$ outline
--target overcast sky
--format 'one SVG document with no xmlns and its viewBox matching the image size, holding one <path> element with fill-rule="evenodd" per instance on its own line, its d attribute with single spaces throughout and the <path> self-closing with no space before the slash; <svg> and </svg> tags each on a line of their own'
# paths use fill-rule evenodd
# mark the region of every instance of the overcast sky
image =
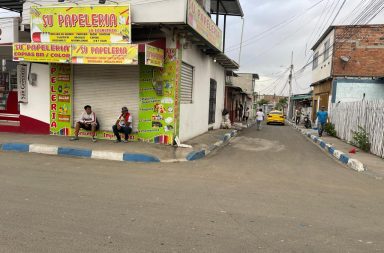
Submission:
<svg viewBox="0 0 384 253">
<path fill-rule="evenodd" d="M 288 78 L 287 72 L 279 82 L 274 81 L 289 68 L 292 50 L 294 54 L 294 67 L 296 71 L 303 67 L 311 55 L 310 49 L 333 19 L 343 3 L 343 0 L 246 0 L 240 0 L 245 15 L 244 38 L 244 43 L 240 62 L 241 68 L 239 72 L 259 73 L 260 77 L 255 89 L 262 94 L 283 94 L 288 95 L 288 85 L 285 85 Z M 231 17 L 227 22 L 226 54 L 238 62 L 239 58 L 239 49 L 242 21 L 240 17 Z M 373 0 L 346 0 L 334 24 L 349 24 L 362 12 L 364 4 L 367 4 Z M 311 65 L 304 72 L 297 75 L 293 83 L 293 93 L 304 93 L 310 90 L 309 86 L 311 81 Z M 384 10 L 374 19 L 369 23 L 384 23 Z M 265 32 L 274 27 L 273 31 Z"/>
</svg>

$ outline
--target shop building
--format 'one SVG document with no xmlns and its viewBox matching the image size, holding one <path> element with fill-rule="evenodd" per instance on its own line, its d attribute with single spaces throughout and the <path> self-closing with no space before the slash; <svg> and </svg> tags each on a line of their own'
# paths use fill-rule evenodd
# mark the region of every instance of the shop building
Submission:
<svg viewBox="0 0 384 253">
<path fill-rule="evenodd" d="M 225 72 L 240 67 L 223 53 L 223 33 L 208 14 L 227 15 L 243 15 L 240 5 L 237 1 L 214 2 L 206 1 L 201 5 L 195 0 L 167 0 L 155 2 L 132 1 L 128 4 L 99 4 L 104 1 L 78 1 L 76 6 L 70 2 L 46 1 L 37 7 L 33 1 L 26 1 L 23 6 L 21 29 L 30 32 L 32 43 L 13 43 L 13 60 L 19 63 L 21 76 L 17 78 L 25 82 L 25 90 L 20 89 L 19 81 L 20 126 L 13 126 L 13 131 L 20 132 L 72 136 L 74 123 L 83 110 L 84 105 L 89 104 L 96 113 L 101 126 L 97 138 L 112 139 L 111 128 L 119 114 L 121 106 L 127 106 L 133 117 L 133 131 L 132 140 L 138 140 L 157 143 L 172 144 L 176 135 L 182 141 L 195 137 L 211 129 L 220 128 L 221 113 L 224 108 Z M 20 94 L 25 94 L 24 99 L 20 101 Z M 82 135 L 90 134 L 82 131 Z"/>
</svg>

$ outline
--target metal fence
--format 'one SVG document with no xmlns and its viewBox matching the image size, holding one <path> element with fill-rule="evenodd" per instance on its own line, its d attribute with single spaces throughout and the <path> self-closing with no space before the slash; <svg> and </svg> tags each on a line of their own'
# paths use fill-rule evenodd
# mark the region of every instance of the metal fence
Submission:
<svg viewBox="0 0 384 253">
<path fill-rule="evenodd" d="M 384 158 L 384 100 L 377 100 L 373 101 L 366 101 L 332 104 L 330 115 L 331 122 L 335 124 L 335 128 L 337 132 L 338 137 L 349 142 L 353 140 L 353 131 L 357 131 L 359 126 L 365 128 L 369 135 L 371 146 L 370 152 L 383 158 Z"/>
</svg>

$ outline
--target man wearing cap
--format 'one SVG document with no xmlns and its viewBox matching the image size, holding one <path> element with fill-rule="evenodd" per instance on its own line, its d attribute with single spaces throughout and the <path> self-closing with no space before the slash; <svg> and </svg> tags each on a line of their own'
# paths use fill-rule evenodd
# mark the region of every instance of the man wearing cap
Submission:
<svg viewBox="0 0 384 253">
<path fill-rule="evenodd" d="M 122 107 L 121 115 L 120 116 L 117 120 L 115 124 L 112 128 L 115 136 L 116 136 L 115 144 L 121 142 L 121 138 L 119 133 L 124 133 L 125 135 L 124 143 L 128 142 L 128 139 L 129 135 L 132 131 L 132 117 L 128 111 L 128 108 L 126 107 Z"/>
<path fill-rule="evenodd" d="M 318 131 L 319 137 L 323 137 L 322 136 L 324 129 L 326 122 L 327 124 L 328 118 L 328 114 L 325 110 L 325 106 L 322 106 L 320 111 L 317 112 L 318 127 Z"/>
</svg>

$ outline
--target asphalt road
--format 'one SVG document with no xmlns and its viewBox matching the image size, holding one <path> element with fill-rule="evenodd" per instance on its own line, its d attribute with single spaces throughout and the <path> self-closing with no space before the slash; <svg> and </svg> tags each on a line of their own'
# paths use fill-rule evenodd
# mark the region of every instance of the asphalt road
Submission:
<svg viewBox="0 0 384 253">
<path fill-rule="evenodd" d="M 35 154 L 0 153 L 0 252 L 211 252 L 384 252 L 384 182 L 347 169 L 328 156 L 302 136 L 289 127 L 267 126 L 260 131 L 253 128 L 245 130 L 227 146 L 202 161 L 171 164 L 139 164 L 48 156 Z"/>
</svg>

